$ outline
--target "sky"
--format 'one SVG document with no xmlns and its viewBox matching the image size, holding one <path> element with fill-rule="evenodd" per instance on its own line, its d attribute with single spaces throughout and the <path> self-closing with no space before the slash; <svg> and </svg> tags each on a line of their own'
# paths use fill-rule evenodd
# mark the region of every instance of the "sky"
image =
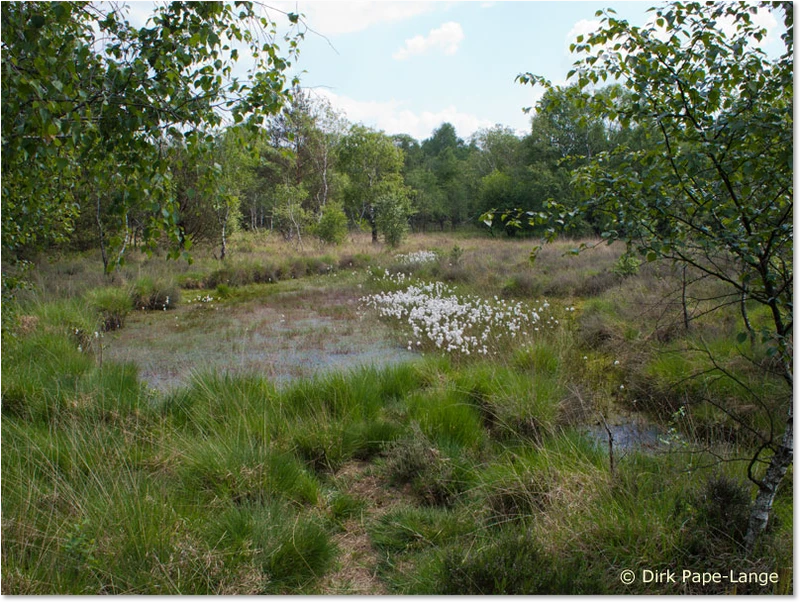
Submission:
<svg viewBox="0 0 800 602">
<path fill-rule="evenodd" d="M 309 29 L 301 45 L 297 65 L 302 87 L 327 99 L 352 122 L 361 123 L 390 134 L 406 133 L 421 141 L 446 121 L 454 125 L 459 136 L 466 139 L 479 129 L 501 124 L 522 134 L 528 131 L 530 118 L 522 109 L 534 105 L 544 90 L 514 82 L 517 75 L 526 71 L 545 76 L 555 83 L 562 83 L 574 60 L 568 49 L 578 34 L 589 32 L 600 23 L 595 11 L 611 7 L 623 18 L 635 25 L 644 25 L 650 17 L 646 10 L 657 2 L 525 1 L 486 2 L 422 1 L 265 1 L 276 10 L 269 15 L 278 22 L 286 21 L 279 11 L 300 13 Z M 780 52 L 778 22 L 766 11 L 760 17 L 770 33 L 767 42 Z M 152 3 L 131 4 L 133 22 Z"/>
</svg>

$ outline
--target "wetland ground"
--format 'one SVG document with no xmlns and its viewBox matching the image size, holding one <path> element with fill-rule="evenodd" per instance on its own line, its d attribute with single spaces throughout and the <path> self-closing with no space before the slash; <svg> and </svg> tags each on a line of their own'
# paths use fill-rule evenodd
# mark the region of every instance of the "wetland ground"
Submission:
<svg viewBox="0 0 800 602">
<path fill-rule="evenodd" d="M 356 236 L 342 248 L 296 248 L 266 236 L 235 238 L 231 258 L 223 264 L 200 254 L 193 266 L 140 256 L 109 278 L 102 277 L 91 254 L 41 258 L 4 329 L 2 365 L 2 588 L 4 594 L 375 594 L 575 594 L 788 593 L 792 591 L 793 506 L 791 473 L 776 500 L 772 526 L 752 557 L 740 553 L 753 488 L 747 479 L 747 458 L 790 391 L 770 371 L 766 349 L 755 345 L 747 362 L 735 342 L 741 316 L 731 306 L 708 314 L 706 283 L 690 288 L 692 328 L 684 329 L 679 277 L 669 265 L 644 264 L 634 274 L 619 274 L 620 248 L 597 244 L 579 256 L 570 254 L 576 240 L 545 245 L 531 265 L 531 242 L 446 234 L 413 236 L 399 251 L 371 246 L 367 236 Z M 500 306 L 536 310 L 548 300 L 547 328 L 518 328 L 511 317 L 483 322 L 481 328 L 514 331 L 486 338 L 491 353 L 467 355 L 465 345 L 443 352 L 435 337 L 466 335 L 452 316 L 478 298 Z M 777 585 L 621 584 L 620 571 L 709 569 L 779 574 Z M 446 283 L 451 297 L 417 296 L 411 305 L 430 302 L 414 338 L 405 313 L 382 318 L 360 300 L 370 294 L 402 291 L 411 283 Z M 426 261 L 407 261 L 420 250 Z"/>
</svg>

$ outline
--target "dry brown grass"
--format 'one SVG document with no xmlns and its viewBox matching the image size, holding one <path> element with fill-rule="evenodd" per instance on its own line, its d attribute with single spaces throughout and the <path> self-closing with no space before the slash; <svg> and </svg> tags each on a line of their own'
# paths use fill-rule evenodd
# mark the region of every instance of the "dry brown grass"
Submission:
<svg viewBox="0 0 800 602">
<path fill-rule="evenodd" d="M 368 511 L 346 521 L 342 526 L 343 532 L 336 535 L 333 539 L 340 551 L 339 568 L 325 577 L 320 587 L 322 593 L 328 595 L 385 595 L 389 593 L 384 583 L 378 578 L 377 573 L 380 557 L 372 543 L 366 527 L 372 521 L 401 505 L 411 503 L 412 497 L 402 491 L 388 488 L 387 484 L 376 476 L 372 465 L 366 462 L 356 461 L 344 465 L 335 475 L 335 480 L 339 489 L 357 499 L 365 501 Z"/>
</svg>

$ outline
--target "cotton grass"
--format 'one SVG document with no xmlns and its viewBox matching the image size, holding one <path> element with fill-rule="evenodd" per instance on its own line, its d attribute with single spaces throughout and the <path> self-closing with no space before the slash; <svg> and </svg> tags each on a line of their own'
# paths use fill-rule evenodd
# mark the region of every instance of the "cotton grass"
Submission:
<svg viewBox="0 0 800 602">
<path fill-rule="evenodd" d="M 435 349 L 454 354 L 470 355 L 475 354 L 484 355 L 495 354 L 502 345 L 508 342 L 528 337 L 543 330 L 555 327 L 558 323 L 550 313 L 550 305 L 546 300 L 532 305 L 521 302 L 510 302 L 495 296 L 491 301 L 472 295 L 459 295 L 450 287 L 440 282 L 423 284 L 412 284 L 402 290 L 378 293 L 362 298 L 363 305 L 377 311 L 381 317 L 397 320 L 408 327 L 411 338 L 408 342 L 408 349 Z"/>
</svg>

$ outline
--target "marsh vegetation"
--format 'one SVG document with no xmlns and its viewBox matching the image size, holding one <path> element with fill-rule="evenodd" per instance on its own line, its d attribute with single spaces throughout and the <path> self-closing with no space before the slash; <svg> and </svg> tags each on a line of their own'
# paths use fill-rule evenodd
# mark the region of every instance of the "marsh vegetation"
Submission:
<svg viewBox="0 0 800 602">
<path fill-rule="evenodd" d="M 753 407 L 787 394 L 763 349 L 730 343 L 742 320 L 735 307 L 705 315 L 708 282 L 690 285 L 690 330 L 684 329 L 680 274 L 668 263 L 651 262 L 627 277 L 617 273 L 624 247 L 601 245 L 574 257 L 574 240 L 546 245 L 530 266 L 530 243 L 465 234 L 415 235 L 399 250 L 375 248 L 364 233 L 335 249 L 296 249 L 275 238 L 240 235 L 232 240 L 233 257 L 225 267 L 199 253 L 193 265 L 137 256 L 110 281 L 93 269 L 94 257 L 72 254 L 39 262 L 31 289 L 20 294 L 15 325 L 3 341 L 3 587 L 5 592 L 138 593 L 676 593 L 710 591 L 707 586 L 619 584 L 621 570 L 729 568 L 781 573 L 780 584 L 735 586 L 738 592 L 768 593 L 788 591 L 792 553 L 792 487 L 789 479 L 776 500 L 775 518 L 756 555 L 740 555 L 750 498 L 745 464 L 719 460 L 748 454 L 764 415 Z M 438 344 L 405 313 L 381 316 L 370 299 L 446 281 L 449 289 L 440 299 L 461 298 L 517 310 L 489 325 L 493 330 L 520 317 L 517 303 L 539 313 L 537 324 L 518 328 L 516 337 L 491 337 L 486 355 Z M 149 308 L 118 302 L 139 293 L 147 281 L 171 302 Z M 287 278 L 255 283 L 251 275 L 268 262 Z M 122 307 L 118 328 L 108 321 L 109 305 Z M 425 261 L 408 261 L 409 253 L 428 252 Z M 292 274 L 289 265 L 321 266 Z M 733 420 L 720 409 L 721 401 L 741 419 Z"/>
</svg>

